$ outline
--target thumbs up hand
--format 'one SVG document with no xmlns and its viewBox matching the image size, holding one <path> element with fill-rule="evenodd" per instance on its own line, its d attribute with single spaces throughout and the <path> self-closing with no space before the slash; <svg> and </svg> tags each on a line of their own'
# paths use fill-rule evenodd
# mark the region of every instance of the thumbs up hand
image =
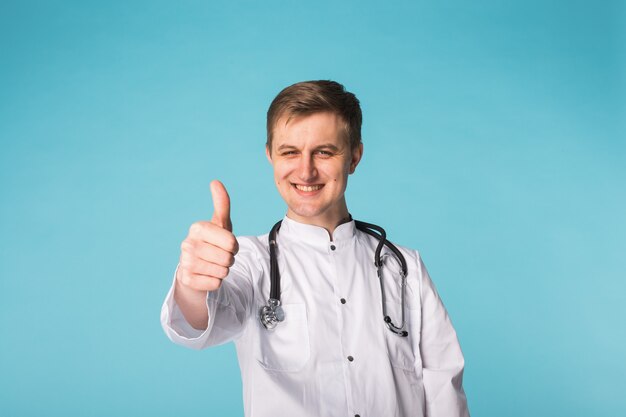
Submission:
<svg viewBox="0 0 626 417">
<path fill-rule="evenodd" d="M 215 291 L 221 286 L 222 280 L 229 274 L 229 269 L 234 263 L 234 257 L 238 250 L 238 243 L 232 232 L 232 223 L 230 217 L 230 201 L 227 191 L 222 183 L 216 180 L 210 184 L 214 208 L 213 216 L 210 222 L 204 221 L 197 222 L 191 225 L 188 235 L 181 245 L 181 254 L 177 276 L 178 286 L 182 286 L 185 292 L 192 290 L 204 294 L 208 291 Z"/>
</svg>

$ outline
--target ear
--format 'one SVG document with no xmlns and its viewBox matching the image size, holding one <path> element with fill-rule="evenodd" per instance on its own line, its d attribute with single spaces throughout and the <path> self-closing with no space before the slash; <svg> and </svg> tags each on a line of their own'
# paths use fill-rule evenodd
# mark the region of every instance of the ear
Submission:
<svg viewBox="0 0 626 417">
<path fill-rule="evenodd" d="M 268 160 L 270 163 L 271 165 L 272 163 L 272 159 L 269 148 L 266 144 L 265 152 L 266 150 L 266 156 Z"/>
<path fill-rule="evenodd" d="M 363 151 L 363 144 L 359 142 L 359 146 L 353 149 L 352 152 L 352 158 L 351 160 L 349 174 L 353 174 L 354 173 L 356 168 L 362 157 Z"/>
</svg>

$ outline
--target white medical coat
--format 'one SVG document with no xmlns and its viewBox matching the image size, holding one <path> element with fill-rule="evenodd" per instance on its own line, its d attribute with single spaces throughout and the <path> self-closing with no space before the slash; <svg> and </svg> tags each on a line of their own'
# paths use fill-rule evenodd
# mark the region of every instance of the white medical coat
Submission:
<svg viewBox="0 0 626 417">
<path fill-rule="evenodd" d="M 322 416 L 399 417 L 417 416 L 442 417 L 469 416 L 462 380 L 464 361 L 454 328 L 417 251 L 399 247 L 408 264 L 405 317 L 408 322 L 408 338 L 391 333 L 383 321 L 380 284 L 373 261 L 377 240 L 355 228 L 354 221 L 342 224 L 335 229 L 332 242 L 325 228 L 299 223 L 285 216 L 277 236 L 279 269 L 281 278 L 281 299 L 286 319 L 273 330 L 266 330 L 259 321 L 259 309 L 267 303 L 270 290 L 270 271 L 268 235 L 238 238 L 240 249 L 228 276 L 217 291 L 208 293 L 207 302 L 209 313 L 208 328 L 204 331 L 193 329 L 186 321 L 173 297 L 173 284 L 162 307 L 161 320 L 166 334 L 174 342 L 195 350 L 234 341 L 242 375 L 245 417 L 318 417 Z M 390 251 L 384 250 L 384 277 L 387 311 L 396 326 L 400 324 L 401 312 L 399 265 Z"/>
</svg>

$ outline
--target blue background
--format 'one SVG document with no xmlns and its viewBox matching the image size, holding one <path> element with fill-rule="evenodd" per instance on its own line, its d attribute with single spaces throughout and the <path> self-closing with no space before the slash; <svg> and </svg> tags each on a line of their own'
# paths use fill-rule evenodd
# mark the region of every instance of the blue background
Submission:
<svg viewBox="0 0 626 417">
<path fill-rule="evenodd" d="M 222 179 L 231 195 L 234 232 L 245 235 L 263 234 L 285 211 L 264 155 L 265 113 L 272 98 L 286 85 L 308 79 L 337 79 L 360 98 L 364 114 L 364 159 L 349 183 L 348 202 L 354 217 L 383 225 L 394 242 L 419 249 L 455 324 L 466 359 L 465 386 L 472 416 L 617 416 L 626 408 L 626 283 L 624 265 L 626 246 L 626 5 L 617 1 L 572 1 L 306 2 L 268 0 L 264 2 L 60 2 L 4 1 L 0 6 L 0 414 L 8 416 L 242 415 L 241 384 L 233 344 L 198 352 L 173 345 L 160 330 L 159 313 L 179 256 L 179 245 L 192 222 L 212 217 L 209 180 Z"/>
</svg>

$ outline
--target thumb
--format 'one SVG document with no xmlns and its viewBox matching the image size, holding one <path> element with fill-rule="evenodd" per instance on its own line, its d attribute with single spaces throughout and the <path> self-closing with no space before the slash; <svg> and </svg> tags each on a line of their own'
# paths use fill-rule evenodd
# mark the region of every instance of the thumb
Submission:
<svg viewBox="0 0 626 417">
<path fill-rule="evenodd" d="M 214 208 L 214 214 L 210 222 L 227 230 L 232 232 L 232 225 L 230 217 L 230 198 L 223 184 L 217 180 L 211 182 L 210 186 Z"/>
</svg>

